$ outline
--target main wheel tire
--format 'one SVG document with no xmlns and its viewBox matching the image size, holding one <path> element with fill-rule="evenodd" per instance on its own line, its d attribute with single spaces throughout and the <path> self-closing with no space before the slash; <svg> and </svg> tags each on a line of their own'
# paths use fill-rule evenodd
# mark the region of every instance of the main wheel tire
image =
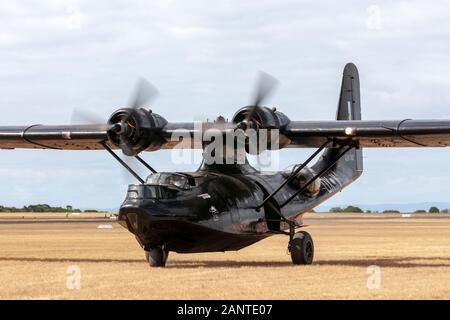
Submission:
<svg viewBox="0 0 450 320">
<path fill-rule="evenodd" d="M 290 245 L 290 249 L 291 257 L 293 264 L 299 265 L 312 264 L 314 256 L 314 246 L 313 241 L 311 236 L 308 232 L 304 231 L 299 231 L 301 232 L 296 233 L 293 238 Z"/>
<path fill-rule="evenodd" d="M 160 247 L 157 247 L 145 252 L 146 259 L 151 267 L 165 267 L 166 262 L 170 251 L 164 250 Z"/>
</svg>

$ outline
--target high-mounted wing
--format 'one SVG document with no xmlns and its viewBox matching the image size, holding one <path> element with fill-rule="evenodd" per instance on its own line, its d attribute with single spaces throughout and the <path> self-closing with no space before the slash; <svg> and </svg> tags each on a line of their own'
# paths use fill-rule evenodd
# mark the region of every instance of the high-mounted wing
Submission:
<svg viewBox="0 0 450 320">
<path fill-rule="evenodd" d="M 149 83 L 141 78 L 129 107 L 115 111 L 106 124 L 48 126 L 44 125 L 22 126 L 0 126 L 0 149 L 29 148 L 37 148 L 71 150 L 91 150 L 102 149 L 105 142 L 110 148 L 120 148 L 127 155 L 135 155 L 142 151 L 152 151 L 160 149 L 185 148 L 202 148 L 212 140 L 204 139 L 212 131 L 223 135 L 242 130 L 248 132 L 251 128 L 260 133 L 262 129 L 278 129 L 280 134 L 279 147 L 308 148 L 318 147 L 331 140 L 339 144 L 349 143 L 362 147 L 450 147 L 450 120 L 361 120 L 359 77 L 356 66 L 350 63 L 346 65 L 344 71 L 336 121 L 292 121 L 285 115 L 277 110 L 261 106 L 262 102 L 271 94 L 277 85 L 277 81 L 269 75 L 261 73 L 251 105 L 237 111 L 231 122 L 227 122 L 221 117 L 220 121 L 197 123 L 169 123 L 161 116 L 143 108 L 144 103 L 155 96 L 158 91 Z"/>
<path fill-rule="evenodd" d="M 289 142 L 284 144 L 287 148 L 311 148 L 320 147 L 328 140 L 343 141 L 354 140 L 362 147 L 450 147 L 450 120 L 407 120 L 397 121 L 376 121 L 354 120 L 326 121 L 292 121 L 280 130 L 281 137 Z M 106 142 L 110 148 L 116 149 L 122 146 L 113 134 L 111 140 L 108 131 L 110 126 L 102 125 L 65 125 L 57 126 L 35 125 L 33 126 L 0 126 L 0 149 L 31 148 L 69 150 L 94 150 L 103 149 L 102 142 Z M 193 123 L 166 123 L 165 125 L 154 130 L 148 130 L 149 134 L 142 137 L 142 141 L 137 140 L 131 136 L 132 148 L 138 146 L 140 151 L 146 150 L 151 151 L 159 149 L 186 148 L 202 148 L 203 133 L 210 129 L 218 130 L 222 132 L 233 130 L 237 126 L 231 123 L 220 125 L 212 123 L 204 123 L 197 126 Z M 186 136 L 191 140 L 187 143 L 180 143 Z"/>
<path fill-rule="evenodd" d="M 20 126 L 0 126 L 0 149 L 14 149 L 19 148 L 32 149 L 81 150 L 97 150 L 105 148 L 101 144 L 105 143 L 112 149 L 122 149 L 127 155 L 133 155 L 145 150 L 150 151 L 161 149 L 186 148 L 202 148 L 203 133 L 213 130 L 222 134 L 235 129 L 236 125 L 232 123 L 201 122 L 197 123 L 168 123 L 164 118 L 145 109 L 134 110 L 132 115 L 128 116 L 126 109 L 120 109 L 113 114 L 108 124 L 74 125 L 42 125 Z M 122 120 L 127 117 L 126 121 Z"/>
<path fill-rule="evenodd" d="M 337 141 L 356 140 L 361 147 L 446 147 L 450 146 L 450 120 L 415 120 L 408 119 L 399 121 L 366 121 L 362 120 L 318 121 L 291 121 L 283 132 L 291 141 L 287 147 L 299 148 L 304 147 L 320 147 L 327 139 L 334 139 Z"/>
<path fill-rule="evenodd" d="M 47 149 L 76 150 L 94 150 L 103 148 L 100 143 L 108 140 L 107 133 L 108 127 L 104 125 L 76 125 L 56 126 L 34 125 L 32 126 L 0 126 L 0 149 L 30 148 Z"/>
</svg>

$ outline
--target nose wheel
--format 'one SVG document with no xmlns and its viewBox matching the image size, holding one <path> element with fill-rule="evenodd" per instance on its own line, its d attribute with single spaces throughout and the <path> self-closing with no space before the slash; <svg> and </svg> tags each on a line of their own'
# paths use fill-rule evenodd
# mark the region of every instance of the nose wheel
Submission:
<svg viewBox="0 0 450 320">
<path fill-rule="evenodd" d="M 290 241 L 288 248 L 290 252 L 293 264 L 297 265 L 301 265 L 312 264 L 314 256 L 314 246 L 313 241 L 311 236 L 308 232 L 304 231 L 299 232 L 295 233 Z"/>
<path fill-rule="evenodd" d="M 166 263 L 169 253 L 170 252 L 163 247 L 156 247 L 145 251 L 145 255 L 146 259 L 151 267 L 165 267 Z"/>
</svg>

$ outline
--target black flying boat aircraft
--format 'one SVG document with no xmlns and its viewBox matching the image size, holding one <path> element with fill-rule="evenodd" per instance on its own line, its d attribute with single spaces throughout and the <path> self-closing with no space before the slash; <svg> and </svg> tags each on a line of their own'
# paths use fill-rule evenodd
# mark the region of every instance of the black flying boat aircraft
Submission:
<svg viewBox="0 0 450 320">
<path fill-rule="evenodd" d="M 361 120 L 359 75 L 355 64 L 346 64 L 344 71 L 335 121 L 293 121 L 276 109 L 263 106 L 263 102 L 276 86 L 276 81 L 267 74 L 262 74 L 252 104 L 237 111 L 230 123 L 219 117 L 217 121 L 197 124 L 171 122 L 145 108 L 145 103 L 155 95 L 156 91 L 148 82 L 142 80 L 129 107 L 114 111 L 107 124 L 0 126 L 0 149 L 28 148 L 69 150 L 91 150 L 104 149 L 136 177 L 139 183 L 130 185 L 125 199 L 118 214 L 118 222 L 133 234 L 143 249 L 150 266 L 165 266 L 169 252 L 188 253 L 239 250 L 271 235 L 282 234 L 289 236 L 288 248 L 294 264 L 312 264 L 315 247 L 310 234 L 302 230 L 302 218 L 305 213 L 340 191 L 363 173 L 362 148 L 409 147 L 448 147 L 450 143 L 450 120 Z M 204 133 L 211 129 L 225 136 L 237 132 L 256 132 L 256 136 L 263 132 L 275 133 L 278 141 L 254 148 L 252 153 L 285 148 L 316 148 L 310 157 L 290 170 L 272 173 L 258 171 L 247 162 L 244 151 L 244 161 L 204 161 L 196 172 L 157 172 L 139 156 L 139 152 L 178 148 L 203 148 L 205 153 L 223 159 L 236 154 L 227 144 L 222 154 L 209 150 L 212 142 L 199 133 L 198 126 Z M 125 156 L 134 157 L 152 173 L 144 180 L 113 151 L 120 148 Z M 244 149 L 249 153 L 254 145 L 245 133 Z"/>
</svg>

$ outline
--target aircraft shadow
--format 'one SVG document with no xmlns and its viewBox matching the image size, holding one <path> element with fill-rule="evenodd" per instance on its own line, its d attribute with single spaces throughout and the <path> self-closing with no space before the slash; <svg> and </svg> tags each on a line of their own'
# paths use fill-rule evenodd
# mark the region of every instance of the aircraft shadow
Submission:
<svg viewBox="0 0 450 320">
<path fill-rule="evenodd" d="M 318 260 L 314 262 L 314 265 L 319 266 L 346 266 L 367 267 L 372 265 L 376 265 L 380 267 L 405 268 L 417 268 L 428 267 L 432 268 L 439 267 L 450 267 L 450 258 L 445 258 L 433 257 L 432 260 L 444 261 L 439 263 L 428 263 L 421 261 L 430 259 L 418 257 L 410 258 L 393 258 L 380 258 L 358 259 L 330 260 Z M 293 264 L 289 261 L 231 261 L 209 260 L 205 260 L 193 262 L 188 260 L 180 260 L 176 261 L 169 261 L 166 267 L 169 268 L 231 268 L 254 267 L 266 268 L 271 267 L 293 267 Z M 421 262 L 413 262 L 418 260 Z"/>
<path fill-rule="evenodd" d="M 145 259 L 107 259 L 85 258 L 46 258 L 24 257 L 0 257 L 0 262 L 3 261 L 29 262 L 38 262 L 59 263 L 63 262 L 98 263 L 109 263 L 107 262 L 114 263 L 145 263 Z"/>
<path fill-rule="evenodd" d="M 371 265 L 376 265 L 380 267 L 403 268 L 420 268 L 427 267 L 431 268 L 442 267 L 450 267 L 450 258 L 432 257 L 433 258 L 417 257 L 389 257 L 375 258 L 359 259 L 319 260 L 314 262 L 314 266 L 340 266 L 367 267 Z M 189 268 L 193 269 L 198 268 L 240 268 L 249 267 L 258 268 L 281 267 L 293 267 L 292 263 L 287 259 L 286 261 L 250 261 L 216 260 L 203 260 L 199 261 L 185 260 L 169 260 L 165 268 Z M 145 263 L 145 259 L 117 259 L 83 258 L 47 258 L 25 257 L 0 257 L 0 261 L 33 262 L 60 263 L 64 262 L 85 263 L 121 263 L 125 264 L 136 263 L 140 264 Z M 441 263 L 432 263 L 422 262 L 430 259 L 436 261 L 437 259 Z"/>
<path fill-rule="evenodd" d="M 431 267 L 429 268 L 438 267 L 450 267 L 450 258 L 432 257 L 433 258 L 417 257 L 388 257 L 383 258 L 354 259 L 336 260 L 319 260 L 314 263 L 318 265 L 333 266 L 357 266 L 366 267 L 371 265 L 375 265 L 380 267 L 403 268 L 414 268 Z M 427 263 L 426 260 L 437 260 L 441 263 Z"/>
</svg>

